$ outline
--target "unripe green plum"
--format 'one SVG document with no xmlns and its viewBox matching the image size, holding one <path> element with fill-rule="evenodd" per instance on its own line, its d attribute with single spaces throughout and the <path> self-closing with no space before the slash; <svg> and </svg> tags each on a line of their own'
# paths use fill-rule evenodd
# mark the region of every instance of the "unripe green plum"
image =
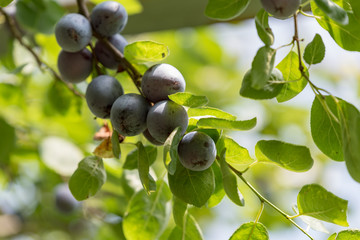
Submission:
<svg viewBox="0 0 360 240">
<path fill-rule="evenodd" d="M 125 26 L 127 22 L 128 16 L 125 8 L 120 3 L 113 1 L 106 1 L 101 3 L 94 7 L 92 11 L 90 16 L 90 20 L 95 32 L 104 37 L 109 37 L 120 32 Z"/>
<path fill-rule="evenodd" d="M 92 37 L 92 30 L 91 25 L 87 18 L 80 14 L 75 13 L 71 13 L 64 16 L 60 19 L 56 25 L 55 30 L 55 36 L 58 43 L 63 50 L 69 52 L 77 52 L 81 50 L 87 46 L 90 42 Z"/>
<path fill-rule="evenodd" d="M 101 64 L 107 68 L 112 69 L 117 69 L 119 64 L 119 61 L 117 61 L 115 55 L 112 50 L 108 48 L 103 41 L 99 40 L 98 40 L 95 46 L 94 51 L 95 56 L 96 55 L 97 59 Z M 109 42 L 113 44 L 115 48 L 116 48 L 122 53 L 124 53 L 124 49 L 127 44 L 128 44 L 125 38 L 119 34 L 116 34 L 108 38 Z"/>
<path fill-rule="evenodd" d="M 111 109 L 111 113 L 110 118 L 113 126 L 117 132 L 124 136 L 134 136 L 139 134 L 143 132 L 146 128 L 146 121 L 147 115 L 151 105 L 143 96 L 136 94 L 131 93 L 120 96 L 114 103 Z"/>
<path fill-rule="evenodd" d="M 188 124 L 188 116 L 186 111 L 184 107 L 180 105 L 169 100 L 165 100 L 157 103 L 151 107 L 147 116 L 147 124 L 148 130 L 150 134 L 155 140 L 159 142 L 164 143 L 168 137 L 173 131 L 176 128 L 180 126 L 181 128 L 182 134 L 184 134 L 187 128 Z"/>
<path fill-rule="evenodd" d="M 88 49 L 85 48 L 78 52 L 71 52 L 61 51 L 58 57 L 58 63 L 57 61 L 59 72 L 63 79 L 69 82 L 74 83 L 78 83 L 85 80 L 89 76 L 92 71 L 93 57 L 91 53 Z"/>
<path fill-rule="evenodd" d="M 142 80 L 141 87 L 145 96 L 151 101 L 155 103 L 164 100 L 168 100 L 168 95 L 179 92 L 184 92 L 186 85 L 185 81 L 182 75 L 176 68 L 171 65 L 162 63 L 164 64 L 158 64 L 153 66 L 147 70 L 143 76 Z"/>
<path fill-rule="evenodd" d="M 216 155 L 216 147 L 213 139 L 206 134 L 201 132 L 194 131 L 187 134 L 183 137 L 178 146 L 179 159 L 182 165 L 186 168 L 193 171 L 201 171 L 205 170 L 211 166 L 215 159 Z"/>
<path fill-rule="evenodd" d="M 80 206 L 80 202 L 75 199 L 71 193 L 67 184 L 63 183 L 65 184 L 60 184 L 56 186 L 55 191 L 55 205 L 58 210 L 63 213 L 68 214 L 69 214 L 76 210 Z"/>
<path fill-rule="evenodd" d="M 298 9 L 301 3 L 301 0 L 261 0 L 263 7 L 268 13 L 272 14 L 275 18 L 284 19 L 285 19 L 293 15 Z"/>
<path fill-rule="evenodd" d="M 100 75 L 92 80 L 90 84 L 88 85 L 85 96 L 88 106 L 91 111 L 96 117 L 103 118 L 109 118 L 110 116 L 111 107 L 118 97 L 124 94 L 123 88 L 119 82 L 113 77 L 106 75 Z"/>
</svg>

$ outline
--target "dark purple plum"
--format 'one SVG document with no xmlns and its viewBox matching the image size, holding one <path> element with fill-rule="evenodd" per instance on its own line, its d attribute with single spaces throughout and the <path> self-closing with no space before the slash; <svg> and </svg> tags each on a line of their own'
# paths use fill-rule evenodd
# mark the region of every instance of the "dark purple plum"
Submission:
<svg viewBox="0 0 360 240">
<path fill-rule="evenodd" d="M 115 130 L 119 133 L 124 136 L 134 136 L 139 134 L 143 132 L 146 128 L 146 120 L 148 112 L 151 106 L 149 102 L 142 96 L 137 94 L 130 93 L 120 96 L 114 103 L 111 109 L 111 117 L 110 115 L 111 122 Z"/>
<path fill-rule="evenodd" d="M 90 18 L 91 23 L 96 33 L 103 37 L 109 37 L 123 30 L 127 22 L 128 16 L 125 8 L 120 3 L 113 1 L 105 1 L 95 6 L 91 13 Z"/>
<path fill-rule="evenodd" d="M 63 79 L 69 82 L 74 83 L 78 83 L 85 80 L 89 76 L 92 71 L 93 58 L 92 53 L 87 49 L 85 48 L 78 52 L 71 52 L 61 51 L 58 57 L 58 63 L 57 61 L 59 71 Z"/>
<path fill-rule="evenodd" d="M 55 191 L 55 205 L 58 210 L 63 213 L 68 214 L 69 214 L 73 212 L 78 208 L 81 206 L 80 202 L 75 199 L 71 193 L 67 184 L 63 183 L 65 184 L 60 184 L 56 186 Z"/>
<path fill-rule="evenodd" d="M 178 146 L 178 151 L 179 159 L 182 165 L 186 168 L 193 171 L 201 171 L 205 170 L 211 166 L 214 161 L 216 157 L 216 147 L 213 139 L 206 134 L 201 132 L 194 131 L 187 134 L 183 137 Z"/>
<path fill-rule="evenodd" d="M 91 111 L 96 117 L 103 118 L 109 118 L 110 116 L 111 107 L 118 97 L 124 94 L 123 88 L 119 82 L 113 77 L 106 75 L 100 75 L 92 80 L 88 86 L 85 95 L 88 106 Z"/>
<path fill-rule="evenodd" d="M 92 30 L 90 22 L 83 15 L 75 13 L 71 13 L 64 16 L 60 19 L 56 25 L 55 29 L 55 33 L 56 39 L 61 48 L 65 51 L 70 52 L 77 52 L 81 50 L 87 46 L 90 42 L 92 37 Z"/>
<path fill-rule="evenodd" d="M 119 61 L 117 61 L 114 53 L 107 47 L 103 41 L 99 40 L 98 40 L 96 44 L 94 49 L 94 53 L 101 64 L 107 68 L 112 69 L 117 69 L 119 64 Z M 112 36 L 107 39 L 122 53 L 124 53 L 124 49 L 125 47 L 128 43 L 124 37 L 119 34 L 116 34 Z"/>
<path fill-rule="evenodd" d="M 261 0 L 263 7 L 268 13 L 272 14 L 275 18 L 284 19 L 285 19 L 293 15 L 298 9 L 301 3 L 301 0 Z"/>
<path fill-rule="evenodd" d="M 180 105 L 169 100 L 165 100 L 157 103 L 151 107 L 147 116 L 147 124 L 148 130 L 150 134 L 155 140 L 159 142 L 164 143 L 168 137 L 174 129 L 180 126 L 183 134 L 184 134 L 187 128 L 188 124 L 188 116 L 186 111 L 184 107 Z"/>
<path fill-rule="evenodd" d="M 176 68 L 171 65 L 167 64 L 157 64 L 148 69 L 145 73 L 142 79 L 141 87 L 144 94 L 149 100 L 156 103 L 162 100 L 168 100 L 168 95 L 179 92 L 184 92 L 186 85 L 185 81 L 182 75 Z"/>
<path fill-rule="evenodd" d="M 151 143 L 155 145 L 159 145 L 157 146 L 163 145 L 163 143 L 158 141 L 153 137 L 151 135 L 148 130 L 147 128 L 143 133 L 144 137 Z"/>
</svg>

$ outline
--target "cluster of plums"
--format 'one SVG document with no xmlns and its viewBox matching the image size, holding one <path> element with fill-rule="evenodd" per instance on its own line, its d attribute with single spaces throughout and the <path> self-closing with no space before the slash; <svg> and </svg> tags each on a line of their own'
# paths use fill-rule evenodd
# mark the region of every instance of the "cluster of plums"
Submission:
<svg viewBox="0 0 360 240">
<path fill-rule="evenodd" d="M 181 127 L 181 133 L 185 134 L 188 124 L 188 117 L 186 109 L 182 106 L 170 100 L 168 96 L 173 93 L 184 92 L 186 83 L 181 73 L 171 65 L 162 63 L 152 66 L 145 73 L 142 78 L 141 87 L 142 95 L 133 93 L 124 94 L 124 90 L 118 80 L 108 75 L 100 75 L 92 79 L 87 87 L 85 96 L 89 109 L 96 117 L 104 119 L 110 118 L 113 128 L 120 134 L 124 136 L 133 136 L 142 134 L 152 143 L 156 145 L 162 145 L 170 135 L 177 127 Z M 90 15 L 90 21 L 82 15 L 74 13 L 69 14 L 60 19 L 55 28 L 56 39 L 62 49 L 58 59 L 58 65 L 59 71 L 64 80 L 74 83 L 78 83 L 85 80 L 92 73 L 93 55 L 105 67 L 111 69 L 117 69 L 119 65 L 114 54 L 100 38 L 106 38 L 122 53 L 128 42 L 118 33 L 125 27 L 127 20 L 127 14 L 125 8 L 117 2 L 108 1 L 95 6 Z M 187 168 L 196 171 L 206 170 L 212 164 L 216 156 L 216 149 L 214 141 L 204 133 L 195 131 L 186 134 L 181 141 L 178 148 L 180 162 Z M 87 48 L 93 35 L 93 30 L 99 39 L 92 54 Z"/>
</svg>

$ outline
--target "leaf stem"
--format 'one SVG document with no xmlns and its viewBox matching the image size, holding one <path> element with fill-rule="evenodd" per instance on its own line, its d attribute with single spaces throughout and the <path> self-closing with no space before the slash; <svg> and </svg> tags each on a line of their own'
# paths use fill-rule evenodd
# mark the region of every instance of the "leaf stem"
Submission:
<svg viewBox="0 0 360 240">
<path fill-rule="evenodd" d="M 18 29 L 14 20 L 2 7 L 0 7 L 0 11 L 3 15 L 4 16 L 7 23 L 12 34 L 15 38 L 33 57 L 41 70 L 42 70 L 45 66 L 54 78 L 56 80 L 61 82 L 66 85 L 69 90 L 79 97 L 84 97 L 84 95 L 75 89 L 74 85 L 63 80 L 58 73 L 40 58 L 37 53 L 33 50 L 31 46 L 23 41 L 23 37 L 19 30 Z"/>
<path fill-rule="evenodd" d="M 307 232 L 294 221 L 291 217 L 263 196 L 245 179 L 242 173 L 234 168 L 229 164 L 228 163 L 229 168 L 246 184 L 259 199 L 262 202 L 267 204 L 279 213 L 289 221 L 296 227 L 300 230 L 312 240 L 314 240 Z"/>
<path fill-rule="evenodd" d="M 254 222 L 255 224 L 259 222 L 261 216 L 264 209 L 264 207 L 265 203 L 262 201 L 261 200 L 261 205 L 256 217 L 255 221 Z"/>
</svg>

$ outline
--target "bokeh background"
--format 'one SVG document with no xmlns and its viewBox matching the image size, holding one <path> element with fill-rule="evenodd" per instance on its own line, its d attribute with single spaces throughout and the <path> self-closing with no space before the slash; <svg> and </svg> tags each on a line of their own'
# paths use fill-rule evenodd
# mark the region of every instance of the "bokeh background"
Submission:
<svg viewBox="0 0 360 240">
<path fill-rule="evenodd" d="M 34 60 L 24 48 L 12 38 L 4 22 L 4 18 L 0 16 L 0 203 L 0 239 L 25 239 L 121 239 L 121 217 L 124 213 L 131 194 L 140 187 L 136 172 L 123 171 L 121 167 L 127 154 L 135 148 L 130 145 L 123 144 L 121 160 L 109 159 L 104 160 L 108 176 L 107 182 L 96 196 L 81 203 L 77 209 L 70 213 L 63 213 L 56 208 L 55 193 L 57 185 L 67 182 L 80 160 L 91 153 L 100 142 L 92 139 L 104 122 L 93 118 L 84 101 L 76 97 L 61 84 L 55 82 L 47 71 L 40 71 Z M 138 40 L 150 40 L 163 43 L 169 47 L 170 55 L 164 62 L 174 65 L 181 71 L 187 82 L 187 91 L 200 95 L 206 95 L 209 99 L 209 106 L 220 108 L 246 120 L 256 116 L 259 124 L 251 131 L 227 133 L 254 156 L 254 146 L 259 139 L 275 139 L 308 146 L 315 161 L 313 168 L 307 173 L 295 173 L 270 165 L 259 164 L 246 173 L 246 177 L 268 198 L 288 213 L 292 213 L 300 187 L 310 183 L 318 183 L 338 196 L 349 200 L 348 221 L 351 228 L 360 228 L 360 185 L 349 177 L 344 163 L 331 161 L 317 149 L 311 138 L 310 127 L 310 110 L 314 95 L 309 87 L 291 101 L 279 104 L 276 100 L 256 101 L 238 96 L 243 75 L 250 67 L 257 50 L 263 45 L 257 36 L 254 19 L 245 19 L 224 23 L 214 23 L 197 20 L 197 15 L 183 13 L 183 18 L 192 18 L 199 26 L 194 27 L 179 23 L 173 24 L 174 29 L 157 31 L 125 29 L 125 36 L 129 43 Z M 328 34 L 320 28 L 315 19 L 299 16 L 299 29 L 303 47 L 319 32 L 327 47 L 324 61 L 310 69 L 310 77 L 313 82 L 337 96 L 359 107 L 360 80 L 359 53 L 345 51 L 337 46 Z M 17 2 L 19 23 L 28 42 L 39 55 L 55 69 L 59 48 L 52 33 L 54 23 L 67 11 L 76 11 L 74 1 L 39 0 L 32 3 L 26 0 L 21 0 Z M 192 208 L 191 211 L 198 221 L 206 240 L 226 240 L 242 223 L 254 220 L 260 206 L 258 199 L 240 182 L 240 188 L 245 197 L 246 206 L 241 208 L 233 204 L 225 197 L 219 205 L 213 208 Z M 269 230 L 270 240 L 307 239 L 305 235 L 291 225 L 276 212 L 266 207 L 260 220 Z M 293 34 L 293 19 L 284 20 L 270 19 L 270 24 L 275 36 L 275 48 L 291 42 Z M 332 224 L 321 223 L 316 229 L 307 229 L 317 239 L 326 240 L 331 233 L 342 229 Z M 136 16 L 146 11 L 146 4 L 133 0 L 121 1 L 136 22 L 140 20 Z M 127 93 L 136 91 L 129 78 L 124 74 L 117 74 L 118 78 Z M 154 172 L 159 176 L 162 172 L 162 148 L 158 148 L 158 160 L 153 167 Z M 276 59 L 277 64 L 290 51 L 291 47 L 279 49 Z M 307 228 L 306 223 L 314 219 L 295 219 L 302 227 Z M 6 10 L 15 14 L 15 3 Z M 154 8 L 161 8 L 161 2 L 153 1 Z M 77 86 L 82 91 L 86 90 L 86 82 Z M 168 229 L 160 239 L 167 239 Z M 137 138 L 127 139 L 134 142 Z M 203 11 L 196 13 L 203 16 Z"/>
</svg>

